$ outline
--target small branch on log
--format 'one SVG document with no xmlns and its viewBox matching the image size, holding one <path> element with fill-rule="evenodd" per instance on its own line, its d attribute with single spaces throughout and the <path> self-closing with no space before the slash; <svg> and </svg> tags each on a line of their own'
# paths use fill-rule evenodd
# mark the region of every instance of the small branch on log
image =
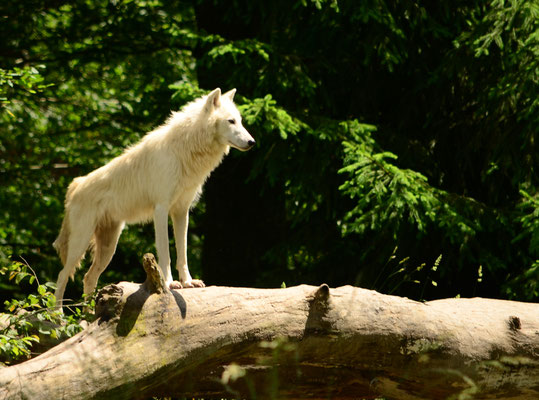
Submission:
<svg viewBox="0 0 539 400">
<path fill-rule="evenodd" d="M 260 289 L 217 287 L 177 290 L 169 290 L 152 255 L 145 255 L 143 263 L 148 278 L 142 285 L 126 282 L 105 287 L 98 295 L 96 310 L 97 320 L 81 333 L 38 357 L 18 365 L 0 370 L 0 399 L 63 399 L 143 399 L 154 396 L 218 398 L 347 399 L 384 397 L 388 399 L 443 399 L 461 396 L 476 399 L 539 399 L 539 305 L 490 299 L 446 299 L 422 303 L 349 286 L 331 289 L 325 284 L 318 287 L 304 285 L 285 289 Z"/>
</svg>

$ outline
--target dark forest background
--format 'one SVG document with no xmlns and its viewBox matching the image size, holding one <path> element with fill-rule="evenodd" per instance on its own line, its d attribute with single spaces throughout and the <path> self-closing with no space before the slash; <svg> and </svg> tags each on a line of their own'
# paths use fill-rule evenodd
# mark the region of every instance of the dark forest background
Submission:
<svg viewBox="0 0 539 400">
<path fill-rule="evenodd" d="M 203 197 L 191 215 L 188 250 L 191 272 L 211 285 L 274 287 L 302 284 L 355 285 L 418 299 L 478 296 L 531 300 L 539 297 L 539 197 L 538 193 L 539 69 L 539 4 L 535 1 L 345 1 L 305 0 L 247 1 L 83 0 L 71 1 L 3 0 L 0 8 L 0 263 L 25 260 L 43 281 L 55 281 L 61 264 L 51 245 L 60 229 L 65 192 L 71 180 L 106 163 L 185 103 L 217 87 L 225 91 L 235 87 L 245 126 L 258 142 L 249 153 L 232 152 L 207 181 Z M 131 226 L 123 232 L 115 257 L 99 285 L 122 280 L 142 281 L 141 256 L 154 250 L 152 225 Z M 20 296 L 26 288 L 6 279 L 1 282 L 2 299 Z M 80 297 L 82 273 L 77 274 L 76 284 L 69 284 L 67 297 Z"/>
</svg>

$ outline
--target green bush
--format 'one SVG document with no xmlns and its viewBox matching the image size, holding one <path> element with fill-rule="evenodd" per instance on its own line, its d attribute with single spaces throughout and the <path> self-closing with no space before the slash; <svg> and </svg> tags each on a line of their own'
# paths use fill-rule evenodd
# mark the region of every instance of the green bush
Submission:
<svg viewBox="0 0 539 400">
<path fill-rule="evenodd" d="M 25 297 L 18 299 L 7 300 L 4 304 L 6 312 L 0 315 L 0 362 L 11 364 L 23 361 L 31 357 L 33 346 L 45 340 L 53 343 L 57 343 L 78 333 L 83 329 L 80 324 L 82 320 L 91 320 L 90 310 L 94 308 L 96 302 L 92 298 L 82 302 L 63 305 L 67 313 L 56 307 L 56 299 L 54 295 L 55 284 L 50 282 L 40 284 L 34 272 L 29 265 L 13 261 L 10 265 L 0 268 L 0 274 L 17 285 L 22 285 L 25 281 L 36 290 Z"/>
</svg>

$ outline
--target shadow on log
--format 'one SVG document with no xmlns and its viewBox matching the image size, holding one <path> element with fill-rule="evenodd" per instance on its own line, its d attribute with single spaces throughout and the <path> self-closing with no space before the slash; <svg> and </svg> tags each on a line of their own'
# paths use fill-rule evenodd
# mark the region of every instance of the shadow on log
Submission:
<svg viewBox="0 0 539 400">
<path fill-rule="evenodd" d="M 349 286 L 331 289 L 325 284 L 317 288 L 305 285 L 283 289 L 264 289 L 212 287 L 198 289 L 168 290 L 152 255 L 145 255 L 143 263 L 148 278 L 142 285 L 126 282 L 108 286 L 99 293 L 96 308 L 97 319 L 84 331 L 36 358 L 15 366 L 0 370 L 0 399 L 143 399 L 155 396 L 199 398 L 350 399 L 384 397 L 388 399 L 443 399 L 447 398 L 500 399 L 539 399 L 539 305 L 490 299 L 447 299 L 422 303 Z"/>
</svg>

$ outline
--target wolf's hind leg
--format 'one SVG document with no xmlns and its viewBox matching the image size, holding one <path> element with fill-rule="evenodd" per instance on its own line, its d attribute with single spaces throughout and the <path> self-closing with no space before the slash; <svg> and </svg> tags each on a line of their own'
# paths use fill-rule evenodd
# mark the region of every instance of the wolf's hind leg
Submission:
<svg viewBox="0 0 539 400">
<path fill-rule="evenodd" d="M 97 226 L 95 233 L 95 243 L 93 261 L 90 268 L 84 277 L 84 295 L 92 294 L 96 287 L 99 277 L 109 264 L 115 252 L 119 237 L 124 227 L 124 223 L 115 221 Z"/>
<path fill-rule="evenodd" d="M 69 277 L 74 275 L 75 271 L 89 246 L 90 241 L 94 232 L 95 227 L 91 218 L 84 218 L 70 218 L 71 223 L 69 229 L 70 234 L 68 244 L 66 260 L 64 267 L 59 274 L 57 282 L 57 287 L 55 292 L 55 296 L 57 300 L 57 305 L 61 308 L 63 301 L 64 293 Z"/>
</svg>

